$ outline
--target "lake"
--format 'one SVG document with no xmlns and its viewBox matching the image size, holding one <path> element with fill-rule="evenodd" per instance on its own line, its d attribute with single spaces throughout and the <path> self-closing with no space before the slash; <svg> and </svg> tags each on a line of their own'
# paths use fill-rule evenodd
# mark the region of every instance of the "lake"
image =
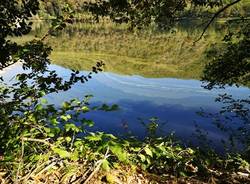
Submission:
<svg viewBox="0 0 250 184">
<path fill-rule="evenodd" d="M 209 90 L 204 89 L 199 79 L 202 73 L 202 69 L 206 60 L 205 53 L 210 46 L 221 39 L 223 24 L 211 27 L 202 40 L 195 44 L 193 43 L 201 33 L 202 29 L 193 29 L 193 25 L 185 24 L 165 32 L 155 32 L 151 30 L 134 33 L 128 32 L 123 25 L 76 23 L 68 27 L 63 31 L 45 41 L 54 48 L 51 57 L 53 64 L 51 68 L 57 71 L 64 78 L 69 77 L 70 72 L 69 68 L 83 71 L 89 71 L 96 61 L 101 60 L 105 63 L 104 71 L 93 76 L 91 80 L 85 84 L 76 84 L 69 91 L 58 94 L 54 94 L 47 96 L 49 103 L 60 104 L 64 101 L 73 98 L 83 98 L 86 94 L 95 96 L 90 100 L 91 106 L 106 104 L 110 105 L 117 104 L 119 109 L 111 112 L 95 111 L 86 114 L 86 118 L 93 120 L 96 125 L 89 130 L 109 132 L 119 136 L 132 135 L 142 138 L 147 135 L 145 124 L 149 123 L 150 119 L 159 124 L 157 135 L 166 135 L 173 132 L 186 143 L 192 141 L 195 145 L 199 143 L 199 131 L 213 141 L 214 148 L 221 149 L 221 139 L 228 140 L 228 133 L 220 131 L 214 123 L 215 119 L 201 116 L 201 111 L 208 113 L 218 113 L 223 105 L 214 100 L 220 94 L 228 93 L 235 98 L 249 98 L 250 89 L 245 87 L 229 87 L 225 89 Z M 31 34 L 21 38 L 14 38 L 20 43 L 42 37 L 48 28 L 48 24 L 38 21 L 34 26 Z M 7 79 L 11 79 L 14 74 L 21 71 L 20 65 L 9 67 L 7 72 L 1 74 Z M 240 119 L 233 119 L 235 125 L 242 123 Z"/>
<path fill-rule="evenodd" d="M 86 118 L 93 120 L 96 125 L 89 130 L 98 131 L 105 131 L 120 136 L 124 136 L 128 134 L 142 138 L 146 136 L 146 127 L 141 123 L 141 119 L 147 124 L 151 118 L 157 118 L 159 124 L 158 135 L 166 135 L 173 132 L 186 143 L 191 140 L 194 144 L 198 144 L 196 137 L 197 124 L 202 131 L 208 132 L 207 137 L 214 141 L 214 146 L 219 149 L 220 148 L 222 139 L 227 140 L 228 136 L 227 133 L 220 131 L 213 123 L 212 119 L 201 116 L 198 112 L 200 112 L 202 108 L 205 112 L 212 113 L 218 112 L 223 105 L 214 101 L 218 94 L 228 93 L 232 95 L 236 98 L 246 98 L 249 94 L 249 88 L 242 87 L 238 88 L 234 87 L 230 87 L 225 89 L 207 90 L 201 87 L 202 83 L 197 80 L 187 80 L 171 78 L 147 78 L 137 75 L 121 75 L 109 72 L 103 72 L 93 75 L 93 79 L 84 84 L 76 83 L 71 90 L 58 94 L 52 94 L 46 97 L 50 103 L 60 105 L 63 101 L 75 98 L 83 99 L 85 95 L 91 95 L 95 96 L 90 101 L 91 106 L 100 105 L 104 103 L 109 105 L 116 104 L 120 107 L 118 110 L 110 112 L 97 111 L 93 111 L 86 114 Z M 20 65 L 9 67 L 7 72 L 2 73 L 6 81 L 13 79 L 14 74 L 22 71 Z M 70 76 L 70 70 L 57 65 L 52 65 L 51 69 L 56 70 L 58 74 L 66 79 Z M 234 119 L 240 123 L 240 120 Z"/>
</svg>

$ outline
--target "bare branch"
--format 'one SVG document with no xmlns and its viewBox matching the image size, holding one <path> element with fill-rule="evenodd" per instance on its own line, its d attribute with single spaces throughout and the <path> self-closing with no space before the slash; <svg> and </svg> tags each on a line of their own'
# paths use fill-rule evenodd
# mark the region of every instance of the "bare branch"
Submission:
<svg viewBox="0 0 250 184">
<path fill-rule="evenodd" d="M 237 0 L 235 1 L 234 1 L 230 3 L 223 7 L 215 13 L 208 23 L 203 30 L 202 34 L 200 36 L 194 43 L 198 42 L 204 35 L 208 28 L 215 19 L 216 18 L 218 17 L 220 13 L 221 13 L 230 7 L 240 2 L 242 0 Z"/>
<path fill-rule="evenodd" d="M 24 137 L 20 139 L 23 141 L 32 142 L 37 142 L 42 143 L 51 147 L 53 147 L 55 146 L 50 143 L 45 139 L 43 140 L 44 139 L 40 139 L 28 138 Z"/>
</svg>

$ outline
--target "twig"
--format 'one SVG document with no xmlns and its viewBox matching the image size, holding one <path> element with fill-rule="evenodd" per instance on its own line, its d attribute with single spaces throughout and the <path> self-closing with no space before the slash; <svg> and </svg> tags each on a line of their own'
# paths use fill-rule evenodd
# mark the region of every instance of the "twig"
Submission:
<svg viewBox="0 0 250 184">
<path fill-rule="evenodd" d="M 21 150 L 21 156 L 19 162 L 17 171 L 16 176 L 15 184 L 19 183 L 18 182 L 19 175 L 21 164 L 23 163 L 22 160 L 23 162 L 24 150 L 24 140 L 22 140 L 22 141 L 21 145 L 22 143 Z"/>
<path fill-rule="evenodd" d="M 41 41 L 44 41 L 50 34 L 50 30 L 51 32 L 50 28 L 46 33 L 41 39 Z"/>
<path fill-rule="evenodd" d="M 200 36 L 194 43 L 198 42 L 204 35 L 208 28 L 218 15 L 230 7 L 237 3 L 241 1 L 242 0 L 235 0 L 237 1 L 232 1 L 234 2 L 230 3 L 223 7 L 213 15 L 213 16 L 203 30 L 202 34 Z"/>
<path fill-rule="evenodd" d="M 94 170 L 90 175 L 84 182 L 83 184 L 87 184 L 90 180 L 99 170 L 104 160 L 108 158 L 109 156 L 108 157 L 109 148 L 108 146 L 108 148 L 103 159 L 98 161 L 100 162 L 98 163 L 97 161 L 98 164 Z"/>
<path fill-rule="evenodd" d="M 76 180 L 70 182 L 73 184 L 81 183 L 82 181 L 85 177 L 91 170 L 91 168 L 88 169 L 88 170 L 84 172 L 85 173 L 77 178 L 76 179 Z"/>
<path fill-rule="evenodd" d="M 75 132 L 72 137 L 70 148 L 71 151 L 74 145 L 75 137 Z"/>
<path fill-rule="evenodd" d="M 54 147 L 54 145 L 45 140 L 39 139 L 28 138 L 22 137 L 24 138 L 20 138 L 24 141 L 37 142 L 42 143 L 51 147 Z"/>
<path fill-rule="evenodd" d="M 52 162 L 38 173 L 34 176 L 35 178 L 40 175 L 44 173 L 44 172 L 48 170 L 57 164 L 57 163 L 58 162 L 54 161 Z"/>
<path fill-rule="evenodd" d="M 25 174 L 27 175 L 23 177 L 19 180 L 22 181 L 25 183 L 26 183 L 28 182 L 24 182 L 28 180 L 33 171 L 37 166 L 38 165 L 33 165 L 33 166 L 29 171 L 29 173 Z"/>
<path fill-rule="evenodd" d="M 54 160 L 50 160 L 46 162 L 45 162 L 40 165 L 38 164 L 33 166 L 33 168 L 31 170 L 33 171 L 31 171 L 24 177 L 19 181 L 22 181 L 23 183 L 27 183 L 27 182 L 30 178 L 34 178 L 38 175 L 41 174 L 42 171 L 44 171 L 44 169 L 39 171 L 37 175 L 36 173 L 38 170 L 46 165 L 51 165 L 51 163 L 54 163 L 58 161 Z M 36 169 L 32 170 L 34 168 Z"/>
</svg>

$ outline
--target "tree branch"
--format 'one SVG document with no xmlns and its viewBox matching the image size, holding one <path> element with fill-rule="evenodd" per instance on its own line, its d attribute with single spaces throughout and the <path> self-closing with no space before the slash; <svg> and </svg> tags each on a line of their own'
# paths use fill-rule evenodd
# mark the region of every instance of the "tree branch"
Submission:
<svg viewBox="0 0 250 184">
<path fill-rule="evenodd" d="M 223 7 L 215 13 L 208 23 L 203 30 L 202 34 L 200 36 L 194 43 L 198 42 L 204 35 L 208 28 L 215 19 L 215 18 L 219 16 L 220 12 L 221 13 L 230 7 L 240 2 L 242 0 L 237 0 L 235 1 L 234 1 L 230 3 Z"/>
<path fill-rule="evenodd" d="M 33 142 L 37 142 L 42 143 L 51 147 L 54 147 L 54 145 L 50 143 L 45 139 L 46 140 L 41 139 L 37 139 L 31 138 L 22 137 L 21 139 L 22 141 Z"/>
</svg>

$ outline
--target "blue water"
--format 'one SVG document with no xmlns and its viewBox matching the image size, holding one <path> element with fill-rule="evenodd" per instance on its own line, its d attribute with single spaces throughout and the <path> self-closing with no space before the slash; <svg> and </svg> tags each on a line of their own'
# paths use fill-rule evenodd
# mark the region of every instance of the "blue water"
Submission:
<svg viewBox="0 0 250 184">
<path fill-rule="evenodd" d="M 115 104 L 119 105 L 119 110 L 111 112 L 94 111 L 86 114 L 86 118 L 94 120 L 95 126 L 90 130 L 111 132 L 117 135 L 123 135 L 129 132 L 139 137 L 144 137 L 146 134 L 146 129 L 137 118 L 141 118 L 146 122 L 153 117 L 158 117 L 160 126 L 158 133 L 164 135 L 174 131 L 176 136 L 185 140 L 194 140 L 195 129 L 195 124 L 197 124 L 208 133 L 208 137 L 212 139 L 217 145 L 223 139 L 227 139 L 227 135 L 216 128 L 211 119 L 203 117 L 197 114 L 202 108 L 207 112 L 218 112 L 222 104 L 216 103 L 215 100 L 219 93 L 227 93 L 236 98 L 245 98 L 249 96 L 250 92 L 249 88 L 242 87 L 238 88 L 234 87 L 230 87 L 225 89 L 207 90 L 201 87 L 202 83 L 197 80 L 186 80 L 170 78 L 146 78 L 135 75 L 131 76 L 121 75 L 107 72 L 103 72 L 94 75 L 90 81 L 84 84 L 75 84 L 69 91 L 47 96 L 49 103 L 60 104 L 64 101 L 74 98 L 83 99 L 85 95 L 90 94 L 94 96 L 90 101 L 91 106 L 105 103 L 110 105 Z M 56 70 L 59 74 L 65 78 L 69 78 L 70 70 L 52 64 L 51 68 Z M 9 80 L 13 75 L 21 70 L 19 66 L 10 68 L 3 76 Z"/>
</svg>

